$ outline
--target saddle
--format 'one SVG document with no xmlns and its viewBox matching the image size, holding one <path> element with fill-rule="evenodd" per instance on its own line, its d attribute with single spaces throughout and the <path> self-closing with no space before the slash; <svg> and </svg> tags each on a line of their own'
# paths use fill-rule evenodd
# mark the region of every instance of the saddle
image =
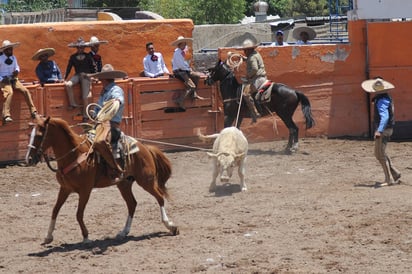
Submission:
<svg viewBox="0 0 412 274">
<path fill-rule="evenodd" d="M 138 140 L 121 132 L 121 135 L 119 139 L 117 144 L 113 146 L 117 150 L 112 152 L 114 158 L 118 159 L 120 158 L 125 163 L 128 157 L 133 154 L 139 152 Z M 109 153 L 108 149 L 107 149 L 110 144 L 111 143 L 107 142 L 108 134 L 105 130 L 96 133 L 96 127 L 87 131 L 86 135 L 90 142 L 94 144 L 93 147 L 98 152 L 97 159 L 99 162 L 103 158 L 102 153 Z M 108 163 L 109 165 L 118 164 L 116 163 Z"/>
<path fill-rule="evenodd" d="M 261 85 L 258 91 L 255 96 L 255 98 L 256 102 L 261 103 L 266 103 L 270 102 L 271 98 L 272 87 L 276 83 L 270 80 L 267 80 L 266 82 Z"/>
</svg>

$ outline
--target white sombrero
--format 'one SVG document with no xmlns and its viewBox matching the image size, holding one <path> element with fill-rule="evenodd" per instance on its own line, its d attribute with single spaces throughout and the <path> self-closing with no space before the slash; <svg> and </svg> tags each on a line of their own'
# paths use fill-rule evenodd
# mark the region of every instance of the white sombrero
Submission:
<svg viewBox="0 0 412 274">
<path fill-rule="evenodd" d="M 87 44 L 90 46 L 98 45 L 102 44 L 106 44 L 109 42 L 106 40 L 99 40 L 96 36 L 92 36 L 90 39 L 90 40 Z"/>
<path fill-rule="evenodd" d="M 177 46 L 181 43 L 185 42 L 186 43 L 193 42 L 193 39 L 191 38 L 184 38 L 183 36 L 179 36 L 175 41 L 171 42 L 171 45 L 175 47 Z"/>
<path fill-rule="evenodd" d="M 108 79 L 125 78 L 127 75 L 127 73 L 123 71 L 115 70 L 111 64 L 108 64 L 104 65 L 101 72 L 96 73 L 92 74 L 88 74 L 89 77 L 93 77 L 99 79 Z"/>
<path fill-rule="evenodd" d="M 242 46 L 237 48 L 238 49 L 250 49 L 255 48 L 259 45 L 255 43 L 250 39 L 246 39 L 242 44 Z"/>
<path fill-rule="evenodd" d="M 0 48 L 0 52 L 1 52 L 6 49 L 12 47 L 12 48 L 17 47 L 20 45 L 20 42 L 15 42 L 13 43 L 8 40 L 4 40 L 1 47 Z"/>
<path fill-rule="evenodd" d="M 55 49 L 53 48 L 42 48 L 44 49 L 40 49 L 33 55 L 32 60 L 39 60 L 40 56 L 45 55 L 47 55 L 49 57 L 54 55 L 55 53 Z"/>
<path fill-rule="evenodd" d="M 366 92 L 373 93 L 385 92 L 394 88 L 395 86 L 389 82 L 384 80 L 381 78 L 377 78 L 375 79 L 367 80 L 363 81 L 361 85 L 362 87 Z"/>
<path fill-rule="evenodd" d="M 316 33 L 312 28 L 304 26 L 302 26 L 294 29 L 292 34 L 293 38 L 297 40 L 301 40 L 300 34 L 303 32 L 309 33 L 308 34 L 308 40 L 312 40 L 316 37 Z"/>
</svg>

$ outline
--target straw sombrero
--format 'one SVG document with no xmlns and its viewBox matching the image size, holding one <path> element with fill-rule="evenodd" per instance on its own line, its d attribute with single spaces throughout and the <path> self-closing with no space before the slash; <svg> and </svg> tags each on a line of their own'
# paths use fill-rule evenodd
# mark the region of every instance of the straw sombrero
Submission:
<svg viewBox="0 0 412 274">
<path fill-rule="evenodd" d="M 1 47 L 0 48 L 0 52 L 1 52 L 6 49 L 12 47 L 12 48 L 17 47 L 20 45 L 20 42 L 15 42 L 13 43 L 8 40 L 4 40 Z"/>
<path fill-rule="evenodd" d="M 115 70 L 111 64 L 108 64 L 104 65 L 101 72 L 96 73 L 92 74 L 88 74 L 89 77 L 93 77 L 99 79 L 108 79 L 125 78 L 127 75 L 127 73 L 123 71 Z"/>
<path fill-rule="evenodd" d="M 250 39 L 246 39 L 242 44 L 242 46 L 237 48 L 238 49 L 250 49 L 255 48 L 259 45 L 257 44 L 256 44 Z"/>
<path fill-rule="evenodd" d="M 95 36 L 93 36 L 89 39 L 91 40 L 86 44 L 89 46 L 91 46 L 103 44 L 107 44 L 109 42 L 106 40 L 100 40 Z"/>
<path fill-rule="evenodd" d="M 385 92 L 394 88 L 395 86 L 389 82 L 384 80 L 381 78 L 375 78 L 377 79 L 372 79 L 363 81 L 361 85 L 362 87 L 366 92 L 373 93 Z"/>
<path fill-rule="evenodd" d="M 191 38 L 184 38 L 183 36 L 179 36 L 175 41 L 171 42 L 171 45 L 175 47 L 177 46 L 181 43 L 185 42 L 186 43 L 193 42 L 193 39 Z"/>
<path fill-rule="evenodd" d="M 300 34 L 303 32 L 309 33 L 308 34 L 309 37 L 308 40 L 312 40 L 316 37 L 316 33 L 312 28 L 304 26 L 302 26 L 294 29 L 292 34 L 293 38 L 297 40 L 301 40 Z"/>
<path fill-rule="evenodd" d="M 68 46 L 69 47 L 75 48 L 80 47 L 85 47 L 89 46 L 89 45 L 85 43 L 82 37 L 79 37 L 76 42 L 69 43 Z"/>
<path fill-rule="evenodd" d="M 44 55 L 48 55 L 48 57 L 53 56 L 55 53 L 55 49 L 53 48 L 42 48 L 44 49 L 40 49 L 33 55 L 32 60 L 34 60 L 35 61 L 40 59 L 40 56 Z"/>
</svg>

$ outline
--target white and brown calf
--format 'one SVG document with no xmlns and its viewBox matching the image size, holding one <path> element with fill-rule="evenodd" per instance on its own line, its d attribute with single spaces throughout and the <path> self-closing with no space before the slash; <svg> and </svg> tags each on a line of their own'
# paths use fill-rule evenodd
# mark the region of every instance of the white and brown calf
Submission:
<svg viewBox="0 0 412 274">
<path fill-rule="evenodd" d="M 204 141 L 208 140 L 215 139 L 213 146 L 213 152 L 207 152 L 208 155 L 213 158 L 213 177 L 209 189 L 210 193 L 216 191 L 216 180 L 218 175 L 220 174 L 220 182 L 228 182 L 232 175 L 233 171 L 236 166 L 238 167 L 238 174 L 240 178 L 241 191 L 246 191 L 247 187 L 245 181 L 245 163 L 248 150 L 248 141 L 242 132 L 235 127 L 229 127 L 223 129 L 219 134 L 206 135 L 198 134 L 199 138 Z"/>
</svg>

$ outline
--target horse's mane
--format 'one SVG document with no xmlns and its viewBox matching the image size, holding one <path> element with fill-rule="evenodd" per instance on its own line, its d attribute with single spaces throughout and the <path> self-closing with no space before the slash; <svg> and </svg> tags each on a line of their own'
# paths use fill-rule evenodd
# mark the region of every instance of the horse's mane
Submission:
<svg viewBox="0 0 412 274">
<path fill-rule="evenodd" d="M 49 124 L 51 124 L 57 127 L 59 127 L 63 129 L 67 134 L 70 141 L 71 142 L 76 145 L 81 141 L 80 139 L 81 137 L 71 129 L 67 121 L 64 120 L 60 118 L 51 118 L 49 122 Z"/>
</svg>

